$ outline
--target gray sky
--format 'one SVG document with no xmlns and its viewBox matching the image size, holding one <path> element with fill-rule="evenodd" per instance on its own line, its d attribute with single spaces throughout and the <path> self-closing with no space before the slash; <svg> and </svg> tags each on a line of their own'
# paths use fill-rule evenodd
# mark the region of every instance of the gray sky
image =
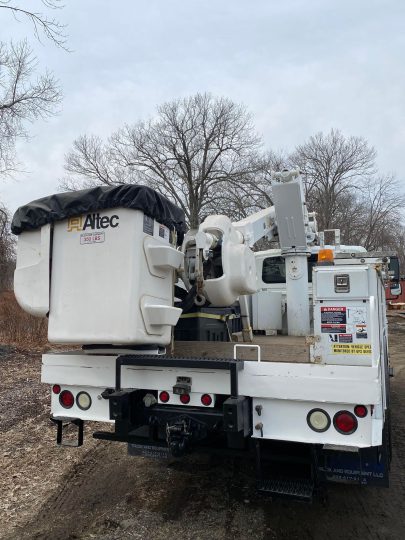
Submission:
<svg viewBox="0 0 405 540">
<path fill-rule="evenodd" d="M 378 150 L 378 166 L 382 172 L 395 172 L 405 185 L 405 173 L 402 168 L 405 145 L 405 0 L 147 0 L 65 0 L 65 9 L 54 14 L 67 26 L 69 54 L 47 42 L 37 43 L 27 22 L 17 23 L 6 10 L 0 10 L 0 40 L 5 41 L 28 36 L 38 56 L 41 69 L 50 68 L 61 82 L 64 94 L 61 114 L 46 122 L 39 122 L 30 127 L 32 141 L 18 145 L 19 157 L 27 171 L 0 185 L 0 197 L 13 212 L 21 204 L 58 191 L 58 181 L 63 175 L 64 156 L 77 136 L 83 133 L 94 133 L 104 138 L 125 122 L 132 122 L 154 115 L 156 104 L 205 90 L 244 103 L 253 114 L 256 126 L 268 148 L 289 150 L 316 132 L 339 128 L 344 134 L 364 136 Z M 20 0 L 19 5 L 40 8 L 38 0 Z"/>
</svg>

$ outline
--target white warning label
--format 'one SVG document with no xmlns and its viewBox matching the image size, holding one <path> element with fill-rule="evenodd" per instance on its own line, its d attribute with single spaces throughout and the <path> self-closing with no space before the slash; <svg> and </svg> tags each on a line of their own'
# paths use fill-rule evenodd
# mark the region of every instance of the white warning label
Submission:
<svg viewBox="0 0 405 540">
<path fill-rule="evenodd" d="M 95 232 L 91 233 L 82 233 L 80 236 L 80 244 L 82 245 L 98 243 L 101 243 L 105 241 L 105 233 L 103 232 Z"/>
<path fill-rule="evenodd" d="M 367 310 L 366 306 L 356 306 L 352 307 L 348 307 L 347 310 L 347 324 L 357 325 L 358 324 L 366 324 L 367 320 L 366 321 L 367 315 Z"/>
</svg>

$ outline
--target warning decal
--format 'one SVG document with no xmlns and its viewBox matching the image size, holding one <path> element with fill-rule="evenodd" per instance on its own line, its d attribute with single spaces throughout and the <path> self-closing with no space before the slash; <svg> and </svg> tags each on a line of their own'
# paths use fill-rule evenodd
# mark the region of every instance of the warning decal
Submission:
<svg viewBox="0 0 405 540">
<path fill-rule="evenodd" d="M 340 354 L 361 355 L 370 355 L 372 351 L 370 344 L 362 344 L 346 343 L 344 344 L 341 343 L 337 344 L 332 344 L 332 354 Z"/>
<path fill-rule="evenodd" d="M 353 335 L 351 334 L 339 334 L 338 337 L 339 343 L 352 343 L 353 341 Z"/>
<path fill-rule="evenodd" d="M 367 310 L 368 309 L 364 306 L 352 306 L 348 308 L 347 320 L 348 324 L 366 324 Z"/>
<path fill-rule="evenodd" d="M 326 324 L 322 324 L 321 327 L 321 332 L 324 333 L 337 333 L 346 332 L 346 325 L 338 325 Z"/>
<path fill-rule="evenodd" d="M 346 307 L 330 307 L 321 307 L 321 332 L 330 334 L 333 333 L 346 333 Z"/>
<path fill-rule="evenodd" d="M 144 215 L 143 218 L 143 232 L 149 235 L 153 236 L 154 230 L 154 219 L 146 215 Z"/>
<path fill-rule="evenodd" d="M 330 307 L 321 307 L 321 324 L 340 324 L 338 325 L 346 324 L 346 307 L 334 307 L 328 306 Z"/>
<path fill-rule="evenodd" d="M 363 325 L 356 325 L 356 338 L 359 339 L 367 339 L 368 336 L 367 331 L 367 327 L 364 323 Z"/>
</svg>

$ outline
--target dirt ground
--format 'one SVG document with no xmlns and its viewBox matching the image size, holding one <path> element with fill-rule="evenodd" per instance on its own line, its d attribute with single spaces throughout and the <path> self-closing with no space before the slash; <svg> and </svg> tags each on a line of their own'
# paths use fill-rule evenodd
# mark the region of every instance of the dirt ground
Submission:
<svg viewBox="0 0 405 540">
<path fill-rule="evenodd" d="M 56 447 L 54 428 L 49 422 L 49 388 L 40 384 L 40 354 L 0 345 L 0 538 L 9 540 L 24 539 L 86 539 L 114 540 L 151 538 L 155 540 L 174 538 L 191 539 L 264 539 L 306 540 L 403 539 L 405 534 L 405 320 L 398 319 L 391 323 L 391 356 L 396 375 L 392 382 L 393 450 L 391 485 L 390 489 L 337 485 L 330 485 L 327 503 L 316 502 L 312 504 L 275 500 L 256 494 L 250 466 L 239 460 L 192 456 L 183 462 L 168 463 L 127 456 L 125 444 L 97 442 L 90 437 L 96 426 L 87 426 L 85 445 L 78 449 Z"/>
</svg>

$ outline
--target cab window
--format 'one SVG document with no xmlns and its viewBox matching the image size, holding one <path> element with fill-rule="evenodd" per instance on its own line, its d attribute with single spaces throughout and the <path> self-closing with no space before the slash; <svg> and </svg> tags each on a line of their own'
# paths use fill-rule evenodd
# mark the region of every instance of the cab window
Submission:
<svg viewBox="0 0 405 540">
<path fill-rule="evenodd" d="M 274 283 L 286 283 L 285 264 L 284 257 L 270 257 L 263 260 L 262 277 L 262 281 L 267 284 Z M 312 281 L 312 270 L 317 261 L 317 254 L 312 254 L 308 259 L 308 282 L 311 283 Z"/>
<path fill-rule="evenodd" d="M 263 260 L 262 279 L 264 283 L 286 283 L 285 268 L 285 263 L 283 257 L 270 257 Z"/>
</svg>

